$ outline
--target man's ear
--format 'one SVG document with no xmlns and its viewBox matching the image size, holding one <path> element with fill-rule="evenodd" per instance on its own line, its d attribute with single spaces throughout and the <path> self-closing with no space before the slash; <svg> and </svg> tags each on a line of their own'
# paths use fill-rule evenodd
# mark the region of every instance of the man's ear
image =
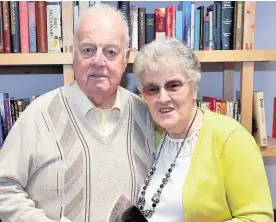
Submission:
<svg viewBox="0 0 276 222">
<path fill-rule="evenodd" d="M 129 60 L 130 54 L 130 49 L 129 47 L 126 51 L 125 61 L 123 61 L 127 64 Z"/>
</svg>

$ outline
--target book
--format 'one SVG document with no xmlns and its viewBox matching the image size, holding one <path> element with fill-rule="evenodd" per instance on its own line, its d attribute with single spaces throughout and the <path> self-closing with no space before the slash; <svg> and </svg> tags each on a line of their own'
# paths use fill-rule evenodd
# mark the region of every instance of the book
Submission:
<svg viewBox="0 0 276 222">
<path fill-rule="evenodd" d="M 106 222 L 147 222 L 147 220 L 138 208 L 129 200 L 124 196 L 122 194 L 115 202 L 112 207 L 107 218 Z M 60 221 L 63 222 L 73 222 L 68 219 L 69 218 L 63 217 L 62 217 Z"/>
<path fill-rule="evenodd" d="M 112 208 L 108 217 L 107 222 L 147 222 L 147 220 L 139 209 L 129 200 L 124 196 L 122 194 L 115 202 Z"/>
</svg>

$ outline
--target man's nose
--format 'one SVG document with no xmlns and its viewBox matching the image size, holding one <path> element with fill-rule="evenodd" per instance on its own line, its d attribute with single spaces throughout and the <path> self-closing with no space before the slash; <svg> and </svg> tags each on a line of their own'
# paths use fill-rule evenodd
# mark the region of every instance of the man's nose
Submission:
<svg viewBox="0 0 276 222">
<path fill-rule="evenodd" d="M 169 93 L 163 88 L 160 88 L 160 91 L 158 101 L 159 102 L 164 104 L 171 100 Z"/>
<path fill-rule="evenodd" d="M 102 51 L 103 50 L 98 49 L 93 58 L 91 62 L 93 66 L 97 67 L 101 67 L 105 65 L 106 61 L 106 59 Z"/>
</svg>

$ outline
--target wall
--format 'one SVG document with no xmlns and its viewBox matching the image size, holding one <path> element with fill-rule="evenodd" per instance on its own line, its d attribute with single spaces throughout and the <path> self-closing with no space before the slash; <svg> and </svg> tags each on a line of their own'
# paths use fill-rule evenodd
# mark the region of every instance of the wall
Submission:
<svg viewBox="0 0 276 222">
<path fill-rule="evenodd" d="M 11 95 L 19 98 L 42 94 L 63 85 L 62 75 L 0 75 L 0 92 L 9 92 Z M 276 43 L 275 39 L 276 33 L 276 29 L 275 25 L 269 26 L 276 21 L 276 15 L 275 10 L 276 6 L 276 2 L 264 2 L 258 1 L 256 9 L 256 24 L 255 47 L 257 49 L 276 49 Z M 267 130 L 269 136 L 271 136 L 272 132 L 273 97 L 276 97 L 276 62 L 265 62 L 263 63 L 256 63 L 255 67 L 254 82 L 254 90 L 260 91 L 264 91 L 265 99 Z M 202 72 L 202 80 L 200 88 L 200 95 L 208 95 L 218 97 L 222 97 L 222 72 Z M 274 208 L 276 208 L 276 158 L 272 157 L 264 158 L 264 159 L 274 204 Z M 180 2 L 131 2 L 131 4 L 136 4 L 139 6 L 145 6 L 147 9 L 147 13 L 153 13 L 155 7 L 165 7 L 174 3 L 178 4 Z M 240 76 L 238 71 L 239 65 L 236 65 L 235 80 L 235 91 L 238 91 L 240 86 Z M 212 2 L 196 2 L 197 6 L 202 5 L 207 6 Z M 130 81 L 135 76 L 129 75 L 126 80 Z"/>
</svg>

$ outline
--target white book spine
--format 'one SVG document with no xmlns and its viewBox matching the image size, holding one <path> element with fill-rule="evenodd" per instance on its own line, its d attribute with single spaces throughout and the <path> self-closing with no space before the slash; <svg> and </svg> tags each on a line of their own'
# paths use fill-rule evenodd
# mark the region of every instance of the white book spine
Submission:
<svg viewBox="0 0 276 222">
<path fill-rule="evenodd" d="M 74 32 L 76 29 L 78 24 L 79 18 L 79 8 L 78 4 L 74 4 L 73 9 L 73 22 Z"/>
<path fill-rule="evenodd" d="M 47 2 L 47 30 L 48 48 L 48 52 L 61 52 L 61 4 L 58 0 L 58 2 Z"/>
<path fill-rule="evenodd" d="M 130 11 L 131 27 L 130 25 L 131 31 L 131 36 L 130 34 L 131 42 L 131 50 L 134 51 L 138 51 L 138 7 L 136 6 L 132 6 L 130 7 Z"/>
<path fill-rule="evenodd" d="M 195 31 L 194 27 L 195 23 L 195 2 L 192 2 L 191 5 L 191 49 L 194 50 L 194 37 Z"/>
</svg>

